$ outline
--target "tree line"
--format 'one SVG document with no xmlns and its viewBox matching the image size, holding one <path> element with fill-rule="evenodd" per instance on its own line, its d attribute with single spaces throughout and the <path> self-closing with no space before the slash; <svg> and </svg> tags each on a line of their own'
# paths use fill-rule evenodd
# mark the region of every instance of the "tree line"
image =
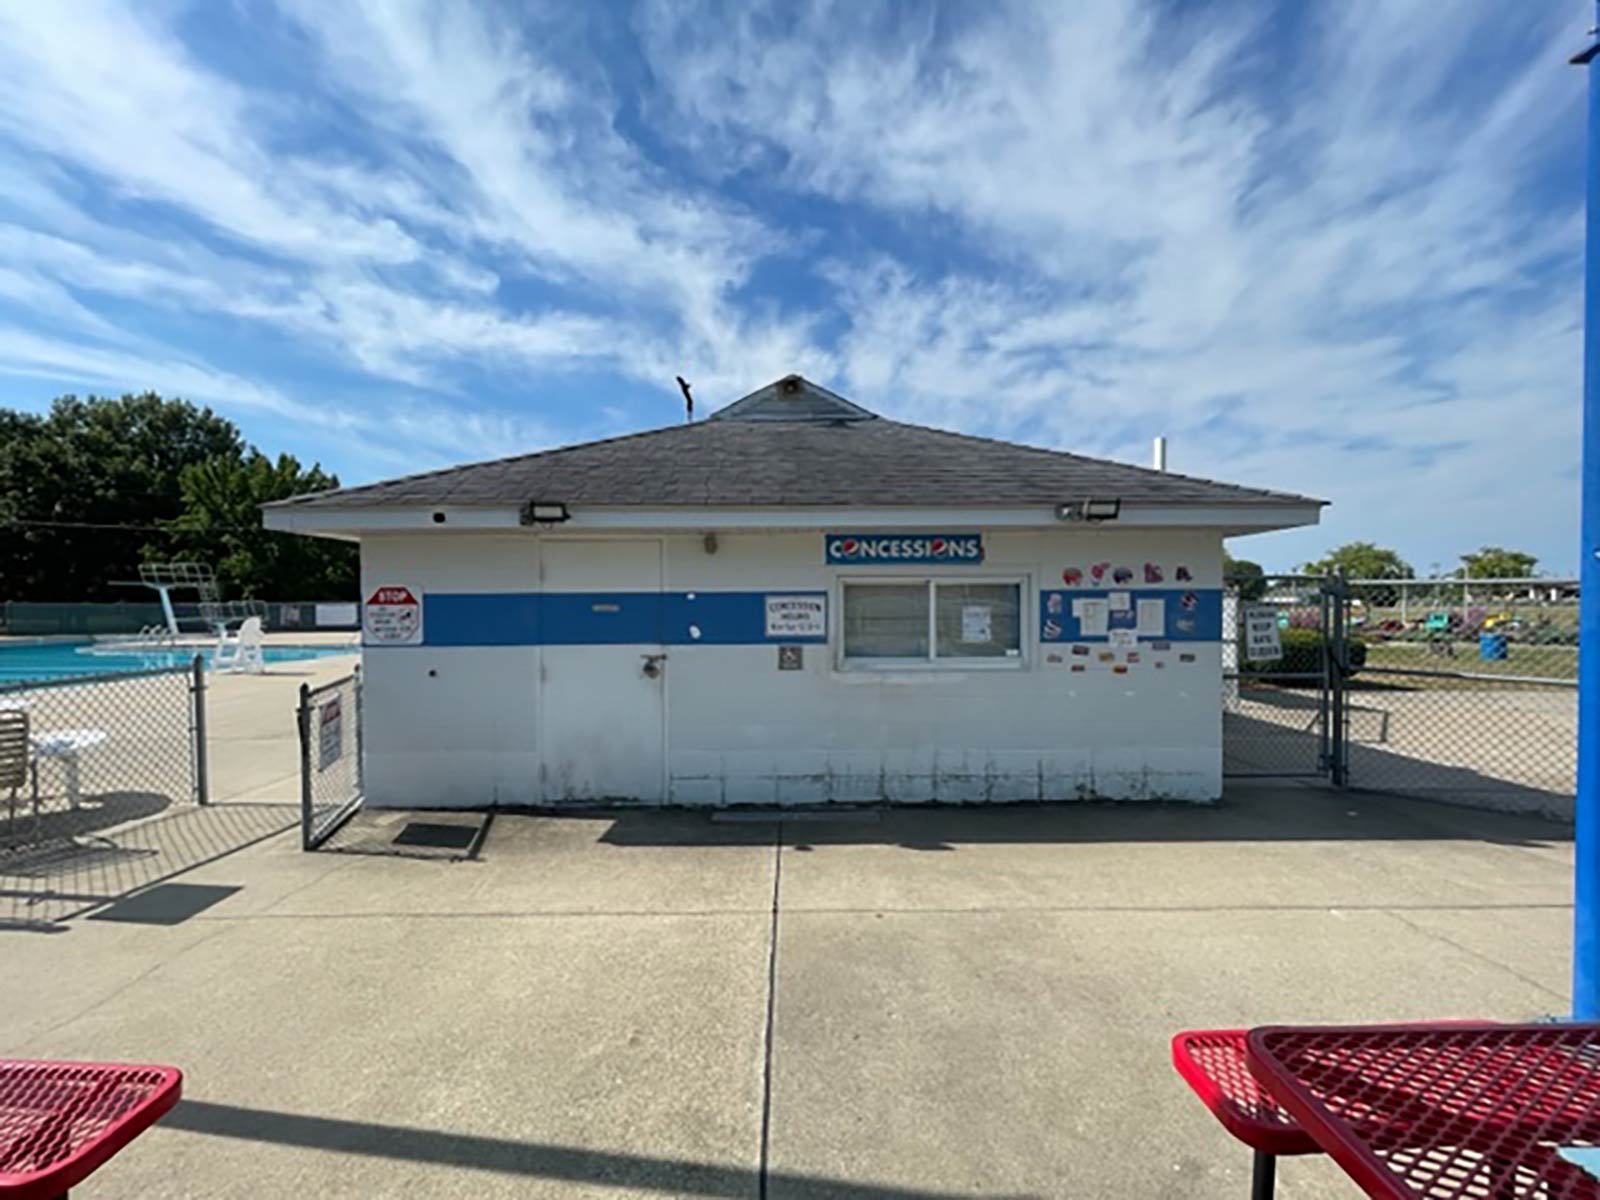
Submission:
<svg viewBox="0 0 1600 1200">
<path fill-rule="evenodd" d="M 1355 541 L 1332 549 L 1322 558 L 1302 565 L 1298 572 L 1307 575 L 1343 575 L 1347 578 L 1369 580 L 1408 580 L 1416 578 L 1415 570 L 1395 550 L 1364 541 Z M 1459 555 L 1461 564 L 1446 576 L 1465 580 L 1482 579 L 1517 579 L 1533 577 L 1538 561 L 1537 555 L 1495 546 L 1486 546 L 1477 551 Z M 1225 554 L 1225 574 L 1241 583 L 1248 598 L 1257 598 L 1264 593 L 1266 574 L 1260 564 Z"/>
<path fill-rule="evenodd" d="M 228 598 L 295 600 L 355 599 L 358 594 L 358 552 L 352 545 L 270 532 L 262 528 L 259 503 L 338 486 L 338 477 L 283 453 L 274 459 L 245 441 L 232 423 L 202 406 L 148 392 L 119 398 L 62 396 L 43 415 L 0 407 L 0 600 L 95 601 L 150 599 L 148 595 L 114 582 L 136 580 L 141 562 L 182 559 L 211 565 Z"/>
</svg>

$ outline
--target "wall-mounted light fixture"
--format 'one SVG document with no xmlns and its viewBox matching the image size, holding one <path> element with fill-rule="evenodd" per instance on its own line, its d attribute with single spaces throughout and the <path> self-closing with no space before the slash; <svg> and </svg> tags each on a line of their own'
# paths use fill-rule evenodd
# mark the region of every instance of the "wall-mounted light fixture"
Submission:
<svg viewBox="0 0 1600 1200">
<path fill-rule="evenodd" d="M 519 517 L 521 525 L 556 524 L 566 522 L 571 517 L 566 504 L 559 502 L 551 502 L 529 501 L 522 506 Z"/>
<path fill-rule="evenodd" d="M 1118 519 L 1120 512 L 1120 498 L 1102 498 L 1071 501 L 1058 505 L 1056 515 L 1059 520 L 1066 521 L 1101 522 Z"/>
<path fill-rule="evenodd" d="M 706 554 L 711 555 L 716 553 L 719 546 L 717 534 L 713 531 L 704 534 L 703 541 L 703 547 Z"/>
</svg>

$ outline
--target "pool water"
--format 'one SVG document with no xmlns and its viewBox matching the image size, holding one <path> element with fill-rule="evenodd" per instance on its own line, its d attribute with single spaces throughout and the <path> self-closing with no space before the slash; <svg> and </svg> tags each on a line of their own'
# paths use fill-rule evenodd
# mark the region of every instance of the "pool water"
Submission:
<svg viewBox="0 0 1600 1200">
<path fill-rule="evenodd" d="M 214 651 L 214 646 L 107 650 L 88 640 L 74 642 L 34 642 L 11 645 L 0 642 L 0 685 L 37 680 L 47 680 L 188 665 L 198 650 L 209 668 Z M 310 659 L 358 652 L 358 647 L 351 645 L 268 645 L 263 648 L 265 661 L 269 663 Z"/>
</svg>

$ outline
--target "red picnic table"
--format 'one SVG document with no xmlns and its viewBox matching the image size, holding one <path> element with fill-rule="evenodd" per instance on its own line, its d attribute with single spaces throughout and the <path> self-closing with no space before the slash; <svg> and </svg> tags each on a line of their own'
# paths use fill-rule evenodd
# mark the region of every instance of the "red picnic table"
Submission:
<svg viewBox="0 0 1600 1200">
<path fill-rule="evenodd" d="M 1267 1026 L 1248 1032 L 1244 1055 L 1255 1080 L 1369 1196 L 1386 1200 L 1463 1197 L 1497 1200 L 1526 1197 L 1548 1200 L 1600 1200 L 1600 1179 L 1562 1153 L 1600 1146 L 1600 1024 L 1477 1024 L 1320 1027 Z"/>
<path fill-rule="evenodd" d="M 181 1092 L 181 1071 L 169 1066 L 74 1062 L 0 1060 L 0 1196 L 7 1200 L 44 1200 L 63 1197 L 177 1103 Z"/>
</svg>

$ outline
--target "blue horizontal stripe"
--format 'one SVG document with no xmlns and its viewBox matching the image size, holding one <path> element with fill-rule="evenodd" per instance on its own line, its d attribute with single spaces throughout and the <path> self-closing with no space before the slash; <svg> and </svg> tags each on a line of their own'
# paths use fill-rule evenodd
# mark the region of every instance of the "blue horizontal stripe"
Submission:
<svg viewBox="0 0 1600 1200">
<path fill-rule="evenodd" d="M 728 645 L 826 641 L 826 637 L 766 637 L 766 595 L 826 596 L 826 592 L 786 589 L 770 592 L 584 592 L 460 594 L 430 592 L 424 595 L 423 643 L 432 646 L 585 645 L 604 644 L 697 644 Z"/>
<path fill-rule="evenodd" d="M 495 594 L 448 594 L 426 593 L 423 598 L 423 636 L 425 644 L 447 646 L 483 646 L 536 644 L 540 641 L 541 615 L 538 595 L 522 593 Z"/>
</svg>

